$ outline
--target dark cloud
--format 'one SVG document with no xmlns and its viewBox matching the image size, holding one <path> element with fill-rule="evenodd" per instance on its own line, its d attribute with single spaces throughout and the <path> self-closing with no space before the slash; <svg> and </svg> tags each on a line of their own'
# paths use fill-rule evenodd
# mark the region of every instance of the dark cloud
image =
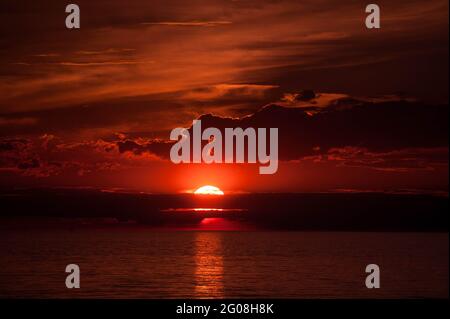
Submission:
<svg viewBox="0 0 450 319">
<path fill-rule="evenodd" d="M 165 119 L 164 113 L 168 110 L 172 112 L 178 112 L 180 121 L 187 120 L 191 115 L 186 115 L 183 109 L 183 105 L 176 101 L 171 102 L 166 99 L 162 100 L 157 97 L 141 97 L 139 98 L 127 98 L 115 100 L 106 100 L 102 102 L 79 105 L 63 108 L 57 108 L 24 112 L 19 112 L 4 114 L 0 114 L 0 133 L 1 135 L 5 136 L 53 134 L 75 137 L 84 131 L 93 131 L 98 130 L 97 137 L 101 137 L 106 134 L 111 134 L 117 131 L 122 131 L 147 130 L 147 134 L 151 134 L 157 124 L 159 129 L 170 127 L 170 122 L 174 120 L 176 116 Z M 34 122 L 26 122 L 19 125 L 18 122 L 24 118 L 33 118 Z"/>
<path fill-rule="evenodd" d="M 448 105 L 434 105 L 391 97 L 374 98 L 367 100 L 345 96 L 329 102 L 328 106 L 312 107 L 286 107 L 275 104 L 268 105 L 250 115 L 237 118 L 222 117 L 210 114 L 205 114 L 199 117 L 202 122 L 202 128 L 215 127 L 220 129 L 240 127 L 244 128 L 279 128 L 279 158 L 284 161 L 311 160 L 317 162 L 328 161 L 347 166 L 363 166 L 386 170 L 406 168 L 426 169 L 432 166 L 444 165 L 449 153 L 441 151 L 448 148 Z M 155 159 L 168 159 L 170 149 L 174 142 L 168 140 L 169 131 L 165 136 L 157 139 L 146 136 L 120 134 L 107 140 L 103 139 L 69 142 L 50 134 L 46 134 L 34 140 L 13 138 L 0 140 L 0 145 L 3 167 L 14 167 L 24 170 L 34 169 L 51 166 L 55 168 L 81 166 L 85 163 L 106 163 L 123 162 L 119 154 L 131 154 L 137 158 L 151 155 Z M 320 98 L 334 95 L 325 95 L 312 92 L 303 92 L 294 96 L 307 96 L 308 101 L 317 97 L 317 103 L 321 104 Z M 74 114 L 74 120 L 83 116 Z"/>
<path fill-rule="evenodd" d="M 199 88 L 183 91 L 116 99 L 109 99 L 99 102 L 40 110 L 20 112 L 0 113 L 0 135 L 7 136 L 46 134 L 52 134 L 68 136 L 76 136 L 85 131 L 89 131 L 93 134 L 98 131 L 95 137 L 102 138 L 117 131 L 124 131 L 131 135 L 137 135 L 141 133 L 141 137 L 164 137 L 175 126 L 187 123 L 194 117 L 207 111 L 213 111 L 218 114 L 243 115 L 252 113 L 265 103 L 278 99 L 279 95 L 278 90 L 275 86 L 254 84 L 224 84 L 215 86 Z"/>
<path fill-rule="evenodd" d="M 30 160 L 18 163 L 17 167 L 22 170 L 24 170 L 38 168 L 41 166 L 39 159 L 33 158 L 35 159 L 30 159 Z"/>
<path fill-rule="evenodd" d="M 13 139 L 6 139 L 0 140 L 0 152 L 5 152 L 14 151 L 19 149 L 23 149 L 25 147 L 30 143 L 27 139 L 11 138 Z"/>
<path fill-rule="evenodd" d="M 316 96 L 315 92 L 312 90 L 303 90 L 296 96 L 296 100 L 301 101 L 309 101 L 315 98 Z"/>
<path fill-rule="evenodd" d="M 141 155 L 147 153 L 151 153 L 167 160 L 170 148 L 173 144 L 173 142 L 167 141 L 142 141 L 138 142 L 134 140 L 126 140 L 117 142 L 118 149 L 120 153 L 130 152 L 135 155 Z"/>
<path fill-rule="evenodd" d="M 410 172 L 414 170 L 432 170 L 437 167 L 448 167 L 449 151 L 447 147 L 433 148 L 409 148 L 385 152 L 372 152 L 364 148 L 352 147 L 345 147 L 343 148 L 335 148 L 331 149 L 325 154 L 317 155 L 304 158 L 306 160 L 318 163 L 332 162 L 339 166 L 368 168 L 381 171 L 394 172 Z"/>
<path fill-rule="evenodd" d="M 70 173 L 82 175 L 87 172 L 116 169 L 123 163 L 118 156 L 117 147 L 115 143 L 108 142 L 101 140 L 78 142 L 68 142 L 52 135 L 43 135 L 38 138 L 32 139 L 0 139 L 0 169 L 5 169 L 14 171 L 24 176 L 37 177 L 46 177 Z"/>
<path fill-rule="evenodd" d="M 381 152 L 406 148 L 420 148 L 448 146 L 448 116 L 449 109 L 447 105 L 428 105 L 416 102 L 400 101 L 391 101 L 378 103 L 362 102 L 355 106 L 351 104 L 346 107 L 344 101 L 320 110 L 313 114 L 301 108 L 288 108 L 273 104 L 265 107 L 251 116 L 239 119 L 221 118 L 211 115 L 202 115 L 202 128 L 215 127 L 222 129 L 229 127 L 279 128 L 279 141 L 280 159 L 285 160 L 293 160 L 319 153 L 326 153 L 333 148 L 342 148 L 348 146 L 362 147 L 375 152 Z"/>
<path fill-rule="evenodd" d="M 310 108 L 299 108 L 285 107 L 274 104 L 268 105 L 252 115 L 240 118 L 225 118 L 207 114 L 201 116 L 202 128 L 215 127 L 223 131 L 227 127 L 258 128 L 279 128 L 279 158 L 284 161 L 309 160 L 335 162 L 340 165 L 353 166 L 363 166 L 386 170 L 409 168 L 426 169 L 430 166 L 444 165 L 448 159 L 448 115 L 449 109 L 447 105 L 431 105 L 403 100 L 372 102 L 363 101 L 353 98 L 345 98 L 333 102 L 327 107 L 314 109 L 313 113 Z M 161 140 L 138 141 L 130 139 L 118 142 L 119 153 L 131 152 L 135 155 L 151 153 L 167 160 L 173 142 Z"/>
</svg>

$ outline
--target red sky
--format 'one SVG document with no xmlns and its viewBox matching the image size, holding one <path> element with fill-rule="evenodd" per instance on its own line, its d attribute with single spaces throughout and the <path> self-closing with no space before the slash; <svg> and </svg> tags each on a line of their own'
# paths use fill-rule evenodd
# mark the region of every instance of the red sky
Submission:
<svg viewBox="0 0 450 319">
<path fill-rule="evenodd" d="M 59 1 L 2 0 L 0 22 L 0 183 L 1 187 L 34 186 L 72 186 L 134 189 L 157 192 L 176 192 L 195 188 L 204 184 L 213 184 L 229 191 L 327 191 L 339 189 L 389 190 L 408 189 L 448 190 L 448 136 L 448 120 L 442 120 L 442 114 L 448 114 L 448 1 L 378 1 L 382 11 L 382 29 L 368 31 L 364 25 L 366 3 L 361 1 L 217 0 L 121 1 L 117 0 L 77 1 L 81 9 L 81 30 L 65 29 L 65 6 Z M 257 113 L 267 104 L 275 104 L 283 108 L 315 109 L 313 119 L 304 135 L 284 146 L 278 173 L 272 176 L 259 176 L 258 165 L 173 165 L 156 147 L 161 140 L 167 140 L 171 129 L 181 126 L 188 127 L 195 118 L 211 113 L 217 118 L 226 117 L 240 118 Z M 346 126 L 352 134 L 335 138 L 329 124 Z M 317 115 L 331 109 L 340 121 L 318 120 Z M 298 95 L 304 89 L 314 89 L 317 98 L 306 100 Z M 293 124 L 287 119 L 276 123 L 290 133 Z M 286 148 L 300 151 L 287 153 Z M 391 103 L 387 111 L 384 103 Z"/>
</svg>

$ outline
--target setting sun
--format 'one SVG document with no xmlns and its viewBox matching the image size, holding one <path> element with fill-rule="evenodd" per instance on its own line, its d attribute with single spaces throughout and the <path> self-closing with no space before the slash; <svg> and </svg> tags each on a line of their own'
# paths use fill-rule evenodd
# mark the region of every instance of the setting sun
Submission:
<svg viewBox="0 0 450 319">
<path fill-rule="evenodd" d="M 194 194 L 203 195 L 224 195 L 224 192 L 217 187 L 209 185 L 208 185 L 198 188 L 194 193 Z"/>
</svg>

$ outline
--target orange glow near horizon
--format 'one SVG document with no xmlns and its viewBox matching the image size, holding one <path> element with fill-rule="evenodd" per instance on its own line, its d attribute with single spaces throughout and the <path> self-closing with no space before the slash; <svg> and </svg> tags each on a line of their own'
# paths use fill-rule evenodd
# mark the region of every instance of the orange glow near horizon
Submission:
<svg viewBox="0 0 450 319">
<path fill-rule="evenodd" d="M 209 185 L 205 185 L 197 189 L 194 193 L 194 194 L 199 195 L 218 195 L 220 196 L 224 195 L 224 192 L 217 187 Z"/>
</svg>

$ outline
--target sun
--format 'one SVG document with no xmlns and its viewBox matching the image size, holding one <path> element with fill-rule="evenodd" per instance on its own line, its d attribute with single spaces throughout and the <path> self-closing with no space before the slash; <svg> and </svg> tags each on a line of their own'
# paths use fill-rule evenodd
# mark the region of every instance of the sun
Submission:
<svg viewBox="0 0 450 319">
<path fill-rule="evenodd" d="M 224 195 L 224 192 L 217 187 L 209 185 L 208 185 L 198 188 L 194 193 L 194 194 L 201 195 Z"/>
</svg>

